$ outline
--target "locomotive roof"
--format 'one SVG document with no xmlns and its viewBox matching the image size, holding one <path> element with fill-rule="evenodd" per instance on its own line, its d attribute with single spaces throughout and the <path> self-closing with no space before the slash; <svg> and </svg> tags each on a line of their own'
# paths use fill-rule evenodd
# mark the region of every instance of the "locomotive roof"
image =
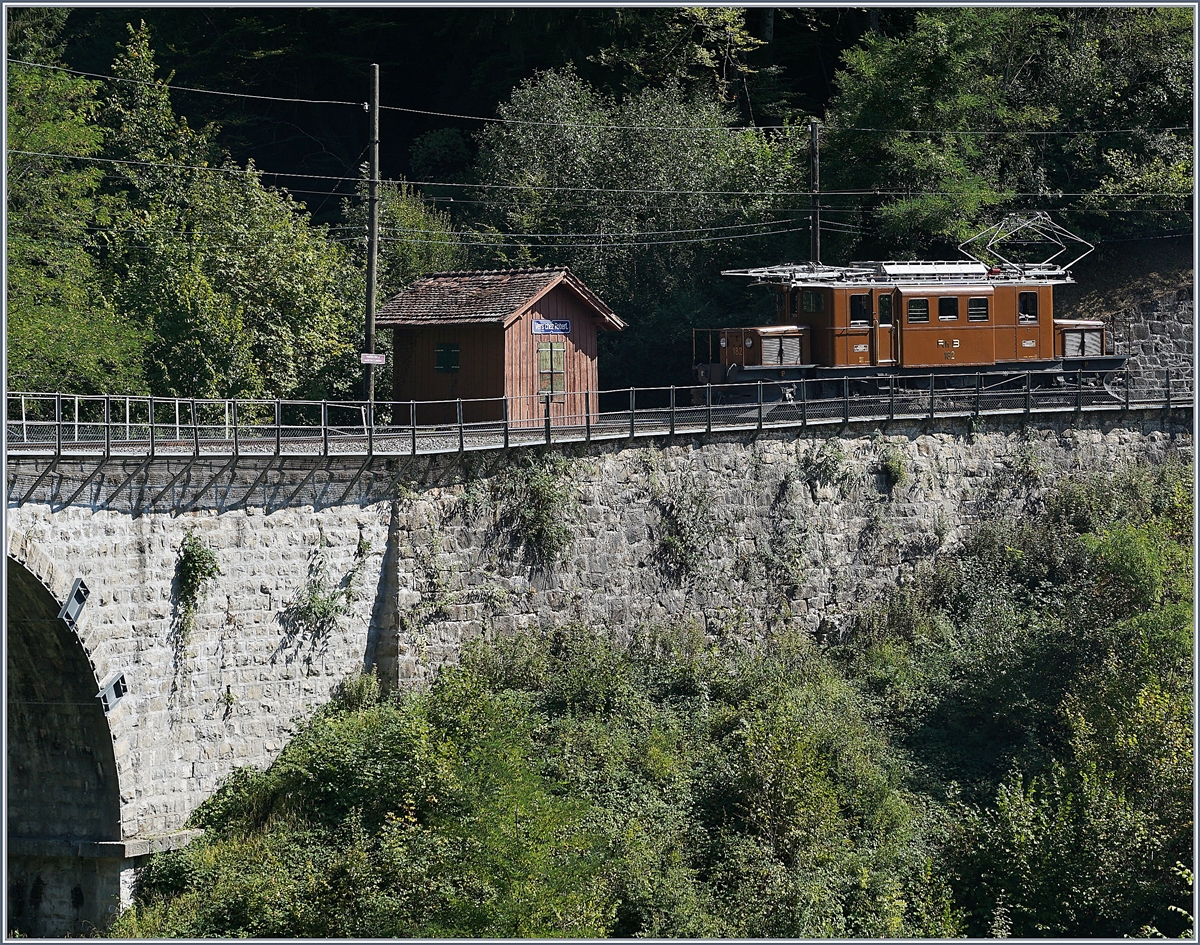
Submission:
<svg viewBox="0 0 1200 945">
<path fill-rule="evenodd" d="M 898 285 L 912 286 L 925 285 L 1060 284 L 1073 282 L 1068 272 L 1061 267 L 1044 264 L 1020 266 L 1010 264 L 993 266 L 974 260 L 955 261 L 871 261 L 853 262 L 847 266 L 831 266 L 809 263 L 787 264 L 750 269 L 724 271 L 722 275 L 751 277 L 758 284 L 777 284 L 799 287 Z"/>
</svg>

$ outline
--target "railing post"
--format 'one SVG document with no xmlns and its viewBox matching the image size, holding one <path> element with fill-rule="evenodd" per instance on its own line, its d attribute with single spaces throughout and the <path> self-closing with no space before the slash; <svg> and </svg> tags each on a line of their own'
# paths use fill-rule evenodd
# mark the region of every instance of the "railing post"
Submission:
<svg viewBox="0 0 1200 945">
<path fill-rule="evenodd" d="M 179 414 L 180 406 L 180 402 L 177 397 L 174 402 L 175 424 L 176 441 L 181 440 L 180 431 L 180 418 Z"/>
<path fill-rule="evenodd" d="M 675 433 L 676 419 L 676 389 L 674 385 L 670 386 L 670 404 L 669 427 L 670 435 L 673 437 Z"/>
<path fill-rule="evenodd" d="M 1166 389 L 1166 410 L 1169 421 L 1172 407 L 1171 388 L 1171 373 L 1168 368 L 1165 373 Z"/>
<path fill-rule="evenodd" d="M 130 406 L 130 397 L 125 397 L 125 429 L 126 435 L 125 440 L 127 444 L 131 440 Z"/>
<path fill-rule="evenodd" d="M 895 399 L 896 377 L 892 376 L 889 381 L 889 422 L 895 419 Z"/>
<path fill-rule="evenodd" d="M 194 455 L 199 456 L 199 418 L 197 412 L 197 408 L 195 399 L 190 400 L 190 406 L 193 435 Z"/>
<path fill-rule="evenodd" d="M 1081 412 L 1082 406 L 1082 369 L 1081 367 L 1077 369 L 1077 382 L 1076 405 L 1076 412 Z"/>
<path fill-rule="evenodd" d="M 456 403 L 459 451 L 461 454 L 464 450 L 465 442 L 463 416 L 462 399 L 457 397 Z"/>
<path fill-rule="evenodd" d="M 109 395 L 105 395 L 104 400 L 104 453 L 105 457 L 109 457 L 111 450 L 111 430 L 110 426 L 111 418 L 111 399 Z"/>
<path fill-rule="evenodd" d="M 932 419 L 935 417 L 935 377 L 932 373 L 929 377 L 929 418 Z"/>
<path fill-rule="evenodd" d="M 62 436 L 61 425 L 62 401 L 61 394 L 55 394 L 55 433 L 56 455 L 60 455 L 62 451 Z"/>
<path fill-rule="evenodd" d="M 807 427 L 807 379 L 802 377 L 800 382 L 801 394 L 801 412 L 802 426 Z"/>
<path fill-rule="evenodd" d="M 712 433 L 712 387 L 711 383 L 706 383 L 706 433 Z"/>
<path fill-rule="evenodd" d="M 282 419 L 281 400 L 276 398 L 274 406 L 275 432 L 275 455 L 278 456 L 281 452 L 281 435 Z"/>
<path fill-rule="evenodd" d="M 240 446 L 237 404 L 236 399 L 229 402 L 233 436 L 234 452 L 235 457 L 240 456 Z"/>
<path fill-rule="evenodd" d="M 327 401 L 322 400 L 321 405 L 322 448 L 324 456 L 328 456 L 329 448 L 328 409 Z"/>
<path fill-rule="evenodd" d="M 849 379 L 845 375 L 843 378 L 843 388 L 844 406 L 843 417 L 844 423 L 849 423 Z"/>
<path fill-rule="evenodd" d="M 411 442 L 411 455 L 415 457 L 417 452 L 417 433 L 416 414 L 415 401 L 410 401 L 410 408 Z"/>
<path fill-rule="evenodd" d="M 373 400 L 368 402 L 367 407 L 367 417 L 368 425 L 367 429 L 368 451 L 369 456 L 373 455 L 374 414 L 374 408 L 375 404 Z"/>
<path fill-rule="evenodd" d="M 975 396 L 974 413 L 977 418 L 980 414 L 981 410 L 981 392 L 982 376 L 978 371 L 975 377 Z"/>
<path fill-rule="evenodd" d="M 73 443 L 79 444 L 79 397 L 75 395 L 74 400 Z"/>
<path fill-rule="evenodd" d="M 148 416 L 149 430 L 150 456 L 154 456 L 156 452 L 156 442 L 154 412 L 154 399 L 151 395 L 148 399 Z"/>
<path fill-rule="evenodd" d="M 591 397 L 591 390 L 585 394 L 585 441 L 591 443 L 591 413 L 590 409 Z"/>
<path fill-rule="evenodd" d="M 544 431 L 545 443 L 550 444 L 552 440 L 551 423 L 551 393 L 545 393 Z"/>
<path fill-rule="evenodd" d="M 1025 374 L 1025 405 L 1024 409 L 1025 415 L 1031 414 L 1032 398 L 1031 373 L 1027 371 Z"/>
<path fill-rule="evenodd" d="M 1124 369 L 1125 390 L 1124 393 L 1124 407 L 1125 411 L 1128 411 L 1130 406 L 1130 373 L 1127 363 Z"/>
<path fill-rule="evenodd" d="M 510 442 L 509 398 L 506 393 L 502 400 L 502 411 L 504 444 L 504 448 L 508 450 Z"/>
<path fill-rule="evenodd" d="M 630 412 L 629 431 L 629 437 L 632 438 L 635 436 L 635 421 L 636 399 L 636 388 L 630 387 L 630 403 L 629 408 Z"/>
<path fill-rule="evenodd" d="M 22 395 L 21 400 L 22 439 L 23 444 L 28 442 L 26 403 L 24 395 Z"/>
<path fill-rule="evenodd" d="M 763 427 L 764 415 L 764 398 L 763 383 L 760 379 L 757 384 L 757 429 L 760 433 Z"/>
</svg>

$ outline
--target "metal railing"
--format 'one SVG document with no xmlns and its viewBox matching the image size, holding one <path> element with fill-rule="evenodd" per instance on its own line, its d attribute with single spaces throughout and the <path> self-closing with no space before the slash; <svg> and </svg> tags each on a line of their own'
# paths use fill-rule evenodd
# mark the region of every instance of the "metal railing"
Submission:
<svg viewBox="0 0 1200 945">
<path fill-rule="evenodd" d="M 1060 374 L 1024 373 L 783 381 L 563 393 L 525 397 L 383 403 L 238 399 L 216 400 L 8 393 L 6 444 L 9 455 L 152 457 L 161 456 L 241 456 L 422 455 L 544 444 L 571 443 L 683 434 L 789 428 L 863 421 L 909 420 L 942 417 L 993 416 L 1187 407 L 1192 401 L 1192 378 L 1173 382 L 1168 373 L 1160 389 L 1131 389 L 1127 372 L 1076 372 Z"/>
</svg>

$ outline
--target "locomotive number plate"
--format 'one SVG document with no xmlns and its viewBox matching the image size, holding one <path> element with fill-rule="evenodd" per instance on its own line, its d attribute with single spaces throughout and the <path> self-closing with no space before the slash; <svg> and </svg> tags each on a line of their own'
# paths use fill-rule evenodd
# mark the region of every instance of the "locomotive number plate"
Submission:
<svg viewBox="0 0 1200 945">
<path fill-rule="evenodd" d="M 1037 346 L 1037 341 L 1033 339 L 1027 340 L 1022 340 L 1022 347 L 1027 348 L 1033 348 Z"/>
<path fill-rule="evenodd" d="M 870 349 L 867 344 L 855 344 L 853 350 L 856 352 L 866 352 Z"/>
</svg>

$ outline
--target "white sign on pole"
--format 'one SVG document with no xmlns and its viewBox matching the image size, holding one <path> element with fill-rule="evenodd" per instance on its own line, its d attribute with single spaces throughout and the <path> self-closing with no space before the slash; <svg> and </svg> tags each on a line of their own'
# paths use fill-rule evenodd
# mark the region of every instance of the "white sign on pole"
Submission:
<svg viewBox="0 0 1200 945">
<path fill-rule="evenodd" d="M 382 353 L 375 354 L 367 353 L 361 353 L 360 358 L 362 364 L 367 365 L 382 365 L 386 364 L 386 355 Z"/>
</svg>

